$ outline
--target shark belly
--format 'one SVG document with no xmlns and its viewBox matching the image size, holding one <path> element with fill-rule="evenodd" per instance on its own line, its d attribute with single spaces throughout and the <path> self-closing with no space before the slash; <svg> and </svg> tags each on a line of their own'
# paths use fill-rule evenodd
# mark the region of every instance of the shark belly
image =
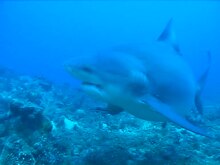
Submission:
<svg viewBox="0 0 220 165">
<path fill-rule="evenodd" d="M 164 116 L 154 110 L 150 105 L 148 106 L 142 104 L 142 103 L 139 99 L 135 98 L 131 95 L 125 91 L 121 90 L 121 88 L 117 86 L 112 86 L 111 84 L 106 90 L 107 94 L 103 97 L 105 101 L 109 103 L 117 106 L 122 108 L 127 112 L 141 119 L 149 121 L 162 121 L 160 122 L 167 121 L 167 120 Z"/>
</svg>

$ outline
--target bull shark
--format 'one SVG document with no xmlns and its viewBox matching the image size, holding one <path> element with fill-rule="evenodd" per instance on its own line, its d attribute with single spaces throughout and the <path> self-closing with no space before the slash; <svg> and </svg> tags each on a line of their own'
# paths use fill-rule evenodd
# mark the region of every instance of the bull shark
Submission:
<svg viewBox="0 0 220 165">
<path fill-rule="evenodd" d="M 192 107 L 197 107 L 198 111 L 202 114 L 202 106 L 200 96 L 207 78 L 210 67 L 210 62 L 211 56 L 208 52 L 209 58 L 207 68 L 197 82 L 190 67 L 182 56 L 179 46 L 176 41 L 176 36 L 172 28 L 172 18 L 168 23 L 158 39 L 143 48 L 128 46 L 119 46 L 88 56 L 81 56 L 75 57 L 66 63 L 65 66 L 66 70 L 73 76 L 81 81 L 81 87 L 84 92 L 94 98 L 108 103 L 107 109 L 112 113 L 116 114 L 122 111 L 126 111 L 131 114 L 139 118 L 149 121 L 158 121 L 163 122 L 170 121 L 188 130 L 201 135 L 209 137 L 212 137 L 209 131 L 198 126 L 186 119 L 186 115 L 190 115 Z"/>
</svg>

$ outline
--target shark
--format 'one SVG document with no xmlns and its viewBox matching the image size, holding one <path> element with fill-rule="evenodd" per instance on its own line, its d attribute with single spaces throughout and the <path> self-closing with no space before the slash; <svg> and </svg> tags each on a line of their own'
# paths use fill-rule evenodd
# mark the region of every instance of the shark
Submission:
<svg viewBox="0 0 220 165">
<path fill-rule="evenodd" d="M 192 69 L 184 58 L 177 42 L 176 36 L 172 27 L 172 19 L 170 19 L 162 32 L 156 40 L 143 47 L 123 46 L 116 46 L 107 50 L 101 51 L 91 55 L 85 56 L 75 56 L 64 65 L 67 72 L 77 79 L 81 80 L 81 87 L 84 92 L 95 99 L 108 103 L 107 110 L 113 114 L 117 114 L 123 111 L 125 111 L 137 117 L 147 121 L 172 122 L 192 132 L 208 137 L 212 137 L 212 134 L 207 129 L 203 128 L 188 120 L 187 120 L 186 116 L 192 113 L 192 108 L 196 107 L 199 113 L 202 113 L 202 106 L 201 95 L 210 69 L 211 54 L 207 52 L 209 59 L 208 57 L 207 67 L 198 80 L 195 79 Z"/>
</svg>

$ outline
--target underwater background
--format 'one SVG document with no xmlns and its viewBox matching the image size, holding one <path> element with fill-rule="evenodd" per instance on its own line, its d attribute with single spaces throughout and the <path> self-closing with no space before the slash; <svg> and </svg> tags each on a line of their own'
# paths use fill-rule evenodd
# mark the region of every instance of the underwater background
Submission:
<svg viewBox="0 0 220 165">
<path fill-rule="evenodd" d="M 220 130 L 220 80 L 219 75 L 220 63 L 220 2 L 216 1 L 117 1 L 110 0 L 104 1 L 4 1 L 0 2 L 0 116 L 0 164 L 23 164 L 27 165 L 37 164 L 41 165 L 45 164 L 84 164 L 117 165 L 127 164 L 131 165 L 160 164 L 220 164 L 220 141 L 210 139 L 197 135 L 170 123 L 166 127 L 158 123 L 144 121 L 136 118 L 124 112 L 115 116 L 92 109 L 103 105 L 103 103 L 93 100 L 79 90 L 79 82 L 68 74 L 64 68 L 64 63 L 75 55 L 91 54 L 99 50 L 126 43 L 132 43 L 156 40 L 170 18 L 173 18 L 174 27 L 184 56 L 197 77 L 203 71 L 206 65 L 206 52 L 210 51 L 212 55 L 212 64 L 203 95 L 205 114 L 198 120 L 213 128 L 216 133 Z"/>
</svg>

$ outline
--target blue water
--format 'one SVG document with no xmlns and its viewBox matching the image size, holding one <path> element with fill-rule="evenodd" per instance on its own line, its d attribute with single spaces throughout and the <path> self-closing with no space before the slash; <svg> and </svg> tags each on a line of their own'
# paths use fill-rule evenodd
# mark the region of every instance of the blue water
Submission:
<svg viewBox="0 0 220 165">
<path fill-rule="evenodd" d="M 219 164 L 220 160 L 219 149 L 219 138 L 215 141 L 192 133 L 184 129 L 172 124 L 143 121 L 124 112 L 117 115 L 111 115 L 103 111 L 103 104 L 96 102 L 73 88 L 78 87 L 79 82 L 68 74 L 64 68 L 64 63 L 75 56 L 88 55 L 95 53 L 101 50 L 123 44 L 130 44 L 145 43 L 156 40 L 169 20 L 173 17 L 173 24 L 180 46 L 183 57 L 191 66 L 196 77 L 203 73 L 207 63 L 206 51 L 210 51 L 212 55 L 212 63 L 210 71 L 202 98 L 206 112 L 204 116 L 192 113 L 189 118 L 199 124 L 213 128 L 219 137 L 219 125 L 220 80 L 219 76 L 220 68 L 220 1 L 152 1 L 148 2 L 140 1 L 107 0 L 91 1 L 7 1 L 1 0 L 0 5 L 0 118 L 0 164 L 26 164 L 51 164 L 107 164 L 160 164 Z M 3 73 L 2 66 L 10 69 L 24 76 L 17 76 Z"/>
<path fill-rule="evenodd" d="M 220 38 L 220 16 L 219 18 L 220 4 L 218 1 L 186 1 L 180 2 L 170 1 L 166 2 L 162 1 L 150 2 L 136 1 L 95 1 L 91 2 L 87 1 L 74 1 L 60 2 L 50 1 L 46 2 L 40 1 L 22 1 L 18 2 L 14 1 L 0 1 L 0 57 L 1 55 L 0 65 L 5 66 L 24 74 L 42 76 L 46 77 L 55 82 L 61 83 L 66 82 L 72 83 L 75 81 L 63 70 L 63 63 L 67 60 L 75 55 L 92 53 L 98 50 L 118 44 L 131 43 L 138 41 L 143 41 L 155 40 L 171 17 L 174 19 L 174 26 L 184 55 L 188 60 L 197 75 L 201 72 L 205 65 L 205 52 L 208 50 L 212 51 L 213 61 L 212 67 L 206 89 L 206 93 L 209 97 L 214 95 L 215 100 L 220 92 L 220 88 L 218 84 L 220 83 L 219 76 L 220 46 L 219 48 Z"/>
</svg>

